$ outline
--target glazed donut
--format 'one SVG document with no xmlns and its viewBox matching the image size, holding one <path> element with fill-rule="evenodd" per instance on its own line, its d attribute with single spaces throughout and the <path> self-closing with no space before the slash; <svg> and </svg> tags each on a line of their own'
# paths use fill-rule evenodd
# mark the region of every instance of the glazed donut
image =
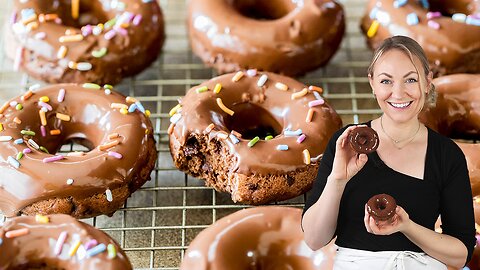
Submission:
<svg viewBox="0 0 480 270">
<path fill-rule="evenodd" d="M 194 53 L 202 59 L 204 63 L 215 68 L 220 73 L 225 73 L 252 68 L 279 73 L 290 76 L 303 74 L 327 63 L 339 47 L 345 31 L 345 18 L 343 7 L 335 1 L 329 0 L 306 0 L 302 1 L 280 0 L 273 1 L 269 0 L 254 1 L 250 0 L 231 1 L 225 0 L 194 0 L 189 2 L 188 13 L 188 24 L 190 44 Z"/>
<path fill-rule="evenodd" d="M 124 252 L 116 242 L 105 233 L 68 215 L 57 214 L 59 215 L 28 217 L 29 216 L 16 217 L 9 220 L 0 228 L 0 269 L 47 269 L 114 270 L 133 269 Z"/>
<path fill-rule="evenodd" d="M 371 128 L 367 126 L 363 127 L 357 127 L 349 133 L 348 140 L 350 145 L 355 152 L 362 154 L 368 154 L 374 152 L 378 148 L 379 144 L 379 137 L 376 131 Z"/>
<path fill-rule="evenodd" d="M 376 221 L 385 221 L 390 220 L 395 215 L 395 211 L 397 206 L 395 199 L 391 196 L 387 194 L 378 194 L 373 196 L 368 200 L 367 205 L 367 211 L 370 215 Z"/>
<path fill-rule="evenodd" d="M 425 110 L 420 114 L 420 119 L 425 125 L 441 134 L 455 139 L 478 140 L 480 133 L 480 110 L 477 104 L 480 102 L 479 94 L 480 88 L 480 75 L 466 74 L 455 74 L 434 79 L 433 82 L 436 88 L 438 94 L 436 106 Z M 466 157 L 473 197 L 474 196 L 480 195 L 480 144 L 456 141 L 457 145 L 461 148 Z"/>
<path fill-rule="evenodd" d="M 113 91 L 106 85 L 106 89 L 94 84 L 88 83 L 83 85 L 71 84 L 52 85 L 35 91 L 30 90 L 23 95 L 6 102 L 0 109 L 0 172 L 0 209 L 6 216 L 63 213 L 79 218 L 89 217 L 102 214 L 111 215 L 122 206 L 129 195 L 149 179 L 157 157 L 152 126 L 141 103 L 130 97 L 126 98 L 122 95 Z M 90 151 L 58 152 L 62 145 L 71 141 L 76 142 L 86 147 Z"/>
<path fill-rule="evenodd" d="M 208 185 L 219 191 L 231 192 L 233 201 L 251 204 L 260 204 L 292 198 L 309 190 L 317 174 L 318 168 L 317 157 L 322 154 L 330 137 L 341 127 L 341 120 L 334 110 L 322 98 L 315 90 L 308 90 L 306 86 L 293 79 L 272 73 L 260 73 L 250 70 L 246 74 L 242 71 L 217 77 L 189 90 L 186 95 L 172 111 L 171 124 L 169 128 L 171 153 L 175 166 L 190 175 L 204 179 Z M 309 89 L 322 89 L 313 86 Z"/>
<path fill-rule="evenodd" d="M 372 49 L 376 49 L 386 38 L 396 35 L 408 36 L 416 40 L 426 52 L 431 68 L 435 75 L 440 75 L 456 73 L 480 73 L 480 19 L 480 2 L 475 0 L 446 1 L 432 0 L 413 1 L 377 0 L 369 0 L 366 13 L 361 22 L 361 28 L 367 38 L 367 43 Z"/>
<path fill-rule="evenodd" d="M 336 252 L 336 246 L 332 243 L 317 251 L 312 251 L 305 243 L 301 226 L 301 210 L 289 207 L 268 206 L 245 209 L 238 211 L 221 219 L 203 231 L 191 242 L 180 267 L 181 270 L 194 269 L 200 270 L 215 269 L 229 269 L 233 270 L 254 269 L 333 269 L 333 258 Z"/>
<path fill-rule="evenodd" d="M 44 1 L 32 0 L 28 1 L 14 0 L 14 11 L 11 21 L 5 24 L 5 44 L 7 55 L 14 59 L 14 69 L 21 68 L 34 77 L 50 83 L 69 82 L 81 83 L 90 82 L 101 84 L 109 83 L 113 84 L 117 83 L 124 77 L 133 75 L 138 73 L 150 65 L 157 57 L 164 41 L 164 29 L 163 16 L 160 8 L 156 1 L 129 0 L 115 1 L 111 0 L 103 1 L 98 0 Z"/>
</svg>

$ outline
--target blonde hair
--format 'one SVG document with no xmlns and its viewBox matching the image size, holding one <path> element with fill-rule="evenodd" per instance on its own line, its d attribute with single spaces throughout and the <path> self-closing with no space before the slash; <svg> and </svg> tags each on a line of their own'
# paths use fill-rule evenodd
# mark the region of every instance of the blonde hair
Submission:
<svg viewBox="0 0 480 270">
<path fill-rule="evenodd" d="M 420 88 L 423 94 L 426 89 L 425 83 L 430 72 L 429 62 L 423 49 L 416 41 L 411 38 L 404 36 L 394 36 L 384 40 L 382 44 L 375 50 L 374 55 L 370 64 L 367 70 L 369 77 L 373 77 L 374 67 L 376 63 L 381 56 L 387 52 L 395 49 L 404 52 L 410 59 L 420 77 Z M 421 108 L 426 107 L 434 106 L 436 101 L 436 94 L 435 87 L 432 82 L 425 97 L 424 106 Z M 423 73 L 419 72 L 418 68 L 414 60 L 414 56 L 419 60 L 422 66 Z"/>
</svg>

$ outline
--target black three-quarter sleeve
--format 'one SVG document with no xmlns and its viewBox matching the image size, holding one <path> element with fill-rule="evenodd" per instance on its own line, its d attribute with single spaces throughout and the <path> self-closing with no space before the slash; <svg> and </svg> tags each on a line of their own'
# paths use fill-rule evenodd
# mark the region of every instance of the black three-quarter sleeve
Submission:
<svg viewBox="0 0 480 270">
<path fill-rule="evenodd" d="M 334 158 L 335 154 L 336 144 L 337 139 L 343 132 L 347 128 L 342 128 L 335 133 L 330 139 L 324 152 L 319 166 L 319 170 L 315 181 L 313 187 L 308 196 L 304 207 L 302 215 L 318 200 L 324 189 L 326 185 L 327 179 L 331 172 Z"/>
<path fill-rule="evenodd" d="M 459 147 L 451 141 L 445 146 L 448 150 L 446 150 L 444 172 L 445 177 L 441 192 L 440 205 L 440 212 L 442 223 L 442 232 L 458 239 L 464 243 L 468 251 L 466 263 L 471 259 L 476 240 L 475 235 L 475 225 L 471 189 L 466 161 L 463 153 Z"/>
</svg>

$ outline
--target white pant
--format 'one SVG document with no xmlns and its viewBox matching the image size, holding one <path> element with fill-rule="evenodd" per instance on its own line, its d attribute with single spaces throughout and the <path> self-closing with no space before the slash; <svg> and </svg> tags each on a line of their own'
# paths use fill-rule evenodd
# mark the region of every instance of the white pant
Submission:
<svg viewBox="0 0 480 270">
<path fill-rule="evenodd" d="M 333 269 L 336 270 L 354 270 L 358 269 L 379 270 L 408 270 L 412 269 L 437 270 L 447 270 L 446 265 L 424 253 L 408 251 L 382 251 L 376 252 L 339 247 L 335 259 Z"/>
</svg>

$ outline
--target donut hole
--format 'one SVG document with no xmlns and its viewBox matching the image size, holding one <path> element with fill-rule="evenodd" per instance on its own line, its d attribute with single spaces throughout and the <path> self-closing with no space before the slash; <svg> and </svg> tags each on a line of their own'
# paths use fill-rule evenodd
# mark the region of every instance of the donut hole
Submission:
<svg viewBox="0 0 480 270">
<path fill-rule="evenodd" d="M 244 16 L 252 19 L 259 20 L 274 20 L 279 19 L 285 16 L 296 8 L 296 4 L 292 1 L 280 0 L 234 0 L 232 4 L 235 10 Z"/>
<path fill-rule="evenodd" d="M 476 9 L 475 5 L 473 2 L 475 1 L 448 1 L 430 0 L 429 2 L 430 6 L 429 10 L 433 12 L 439 11 L 442 15 L 442 16 L 451 17 L 453 14 L 458 13 L 462 13 L 468 15 L 473 14 Z"/>
<path fill-rule="evenodd" d="M 225 119 L 225 126 L 230 130 L 234 130 L 242 135 L 242 139 L 252 139 L 257 136 L 262 139 L 270 135 L 274 137 L 281 133 L 283 129 L 281 124 L 273 117 L 273 115 L 262 107 L 256 105 L 251 103 L 241 103 L 233 106 L 232 108 L 235 112 L 233 116 Z"/>
<path fill-rule="evenodd" d="M 377 199 L 376 204 L 376 208 L 380 210 L 385 210 L 387 207 L 387 201 L 384 199 Z"/>
<path fill-rule="evenodd" d="M 56 154 L 63 154 L 71 152 L 89 152 L 94 149 L 95 149 L 95 145 L 89 140 L 84 138 L 71 138 L 61 143 L 60 147 L 56 150 Z"/>
</svg>

